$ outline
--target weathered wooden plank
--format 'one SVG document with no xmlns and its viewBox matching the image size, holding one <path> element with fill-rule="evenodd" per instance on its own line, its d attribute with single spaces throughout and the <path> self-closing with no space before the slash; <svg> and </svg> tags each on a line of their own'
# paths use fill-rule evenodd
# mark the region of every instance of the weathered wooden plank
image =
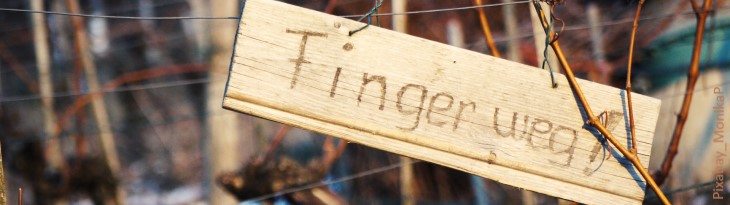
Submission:
<svg viewBox="0 0 730 205">
<path fill-rule="evenodd" d="M 223 106 L 229 109 L 278 121 L 391 152 L 436 163 L 519 187 L 583 203 L 594 204 L 640 204 L 644 195 L 644 182 L 630 164 L 623 165 L 617 162 L 617 153 L 604 153 L 596 135 L 583 128 L 585 122 L 563 75 L 556 76 L 560 87 L 551 89 L 549 73 L 540 69 L 372 26 L 351 36 L 347 32 L 364 25 L 358 22 L 270 0 L 247 0 L 241 22 Z M 608 127 L 623 143 L 628 141 L 621 90 L 586 81 L 579 80 L 594 110 L 609 112 Z M 636 94 L 634 102 L 640 160 L 647 165 L 660 104 L 659 100 Z"/>
</svg>

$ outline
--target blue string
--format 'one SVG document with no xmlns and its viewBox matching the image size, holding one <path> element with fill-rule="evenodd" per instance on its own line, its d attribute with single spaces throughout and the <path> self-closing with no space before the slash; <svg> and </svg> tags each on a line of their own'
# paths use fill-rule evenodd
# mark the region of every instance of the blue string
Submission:
<svg viewBox="0 0 730 205">
<path fill-rule="evenodd" d="M 378 13 L 378 9 L 382 6 L 384 0 L 375 0 L 375 6 L 367 13 L 361 17 L 357 20 L 358 22 L 364 20 L 362 19 L 367 18 L 367 24 L 364 26 L 354 30 L 350 31 L 349 34 L 351 36 L 356 33 L 366 28 L 372 24 L 372 18 L 371 18 L 373 14 Z M 380 16 L 376 16 L 376 20 L 379 27 L 380 25 Z"/>
</svg>

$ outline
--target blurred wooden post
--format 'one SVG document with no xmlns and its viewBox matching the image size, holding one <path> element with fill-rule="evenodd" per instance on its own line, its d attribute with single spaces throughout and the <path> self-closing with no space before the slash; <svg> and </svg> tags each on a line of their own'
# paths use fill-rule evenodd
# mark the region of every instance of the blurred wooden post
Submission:
<svg viewBox="0 0 730 205">
<path fill-rule="evenodd" d="M 221 107 L 222 101 L 221 97 L 224 96 L 224 93 L 231 57 L 238 21 L 218 20 L 209 22 L 210 27 L 211 45 L 212 46 L 211 69 L 209 74 L 210 82 L 207 89 L 207 100 L 206 104 L 208 116 L 206 121 L 208 136 L 207 134 L 208 146 L 207 144 L 210 171 L 208 175 L 208 185 L 210 189 L 210 204 L 236 204 L 235 199 L 218 186 L 215 181 L 215 177 L 223 172 L 233 171 L 239 166 L 241 161 L 238 157 L 242 154 L 239 148 L 239 123 L 238 116 L 234 114 L 219 114 L 224 111 Z M 237 16 L 240 10 L 237 0 L 227 0 L 223 1 L 210 2 L 211 6 L 211 12 L 217 16 Z"/>
<path fill-rule="evenodd" d="M 2 75 L 0 75 L 0 98 L 3 97 L 2 82 Z M 0 73 L 2 73 L 2 66 L 0 63 Z M 0 62 L 2 62 L 1 60 Z"/>
<path fill-rule="evenodd" d="M 4 205 L 7 204 L 6 190 L 7 190 L 5 178 L 4 174 L 4 170 L 2 156 L 0 153 L 0 205 Z M 1 149 L 0 152 L 1 154 Z"/>
<path fill-rule="evenodd" d="M 587 6 L 587 14 L 589 23 L 591 40 L 592 46 L 592 57 L 597 61 L 605 61 L 605 56 L 603 47 L 602 34 L 602 28 L 599 24 L 601 23 L 601 18 L 599 9 L 595 2 L 589 2 Z"/>
<path fill-rule="evenodd" d="M 53 95 L 51 74 L 50 67 L 50 60 L 48 43 L 47 26 L 44 14 L 31 14 L 32 16 L 36 65 L 39 77 L 39 88 L 42 104 L 42 109 L 44 117 L 44 125 L 45 135 L 53 138 L 48 140 L 46 156 L 51 167 L 56 169 L 63 167 L 63 153 L 62 153 L 59 139 L 53 133 L 55 129 L 55 118 L 56 118 L 53 106 L 53 97 L 49 97 Z M 43 0 L 31 0 L 31 10 L 45 10 Z"/>
<path fill-rule="evenodd" d="M 119 178 L 120 165 L 108 115 L 103 97 L 95 97 L 92 101 L 92 107 L 99 132 L 99 136 L 102 148 L 102 154 L 112 174 L 110 177 Z M 89 49 L 89 44 L 84 21 L 82 17 L 71 17 L 74 33 L 77 53 L 84 69 L 87 85 L 90 93 L 101 92 L 95 63 Z M 115 199 L 107 199 L 107 203 L 124 204 L 125 193 L 122 186 L 118 183 Z M 81 13 L 78 0 L 65 0 L 70 13 Z"/>
<path fill-rule="evenodd" d="M 414 177 L 412 159 L 408 157 L 401 156 L 399 161 L 403 164 L 400 170 L 400 183 L 402 202 L 403 205 L 413 205 L 417 203 L 414 197 L 414 183 L 413 179 Z M 408 33 L 407 29 L 408 24 L 407 15 L 392 15 L 393 23 L 393 30 L 399 32 L 404 33 Z M 407 0 L 392 0 L 392 11 L 395 13 L 401 13 L 406 11 L 407 5 Z"/>
<path fill-rule="evenodd" d="M 594 72 L 590 79 L 591 80 L 602 83 L 607 83 L 608 77 L 608 69 L 606 64 L 602 32 L 603 27 L 600 26 L 601 22 L 601 16 L 600 11 L 598 7 L 595 2 L 589 2 L 586 9 L 590 30 L 590 34 L 592 49 L 592 57 L 598 70 L 597 74 Z"/>
<path fill-rule="evenodd" d="M 207 55 L 210 48 L 210 38 L 209 33 L 206 28 L 208 21 L 184 21 L 183 24 L 192 26 L 191 32 L 194 37 L 194 41 L 196 46 L 197 53 L 194 55 L 197 63 L 197 61 L 203 62 L 201 61 L 207 60 Z M 210 16 L 209 7 L 206 0 L 189 0 L 190 10 L 191 16 Z"/>
<path fill-rule="evenodd" d="M 516 38 L 519 36 L 517 27 L 518 23 L 517 18 L 515 12 L 515 5 L 510 3 L 514 0 L 501 0 L 506 5 L 502 6 L 504 18 L 505 28 L 507 36 L 511 38 Z M 507 59 L 512 61 L 521 62 L 521 56 L 519 46 L 520 39 L 508 39 L 507 44 Z"/>
</svg>

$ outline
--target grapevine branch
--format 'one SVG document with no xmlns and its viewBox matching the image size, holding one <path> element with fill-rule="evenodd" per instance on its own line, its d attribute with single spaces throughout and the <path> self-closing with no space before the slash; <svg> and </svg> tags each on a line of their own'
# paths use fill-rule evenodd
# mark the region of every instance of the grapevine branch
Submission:
<svg viewBox="0 0 730 205">
<path fill-rule="evenodd" d="M 475 9 L 479 12 L 479 17 L 481 25 L 487 44 L 489 48 L 492 52 L 493 57 L 501 58 L 501 54 L 497 48 L 494 42 L 490 27 L 488 23 L 484 9 L 484 8 L 480 7 Z M 474 0 L 474 4 L 478 6 L 482 5 L 483 1 L 481 0 Z"/>
<path fill-rule="evenodd" d="M 288 133 L 291 127 L 290 125 L 284 124 L 278 129 L 278 130 L 274 136 L 272 141 L 268 147 L 265 153 L 262 157 L 256 159 L 256 160 L 252 163 L 257 165 L 261 164 L 271 158 L 274 152 L 279 145 L 283 140 Z"/>
<path fill-rule="evenodd" d="M 629 120 L 630 126 L 631 146 L 629 151 L 634 155 L 638 155 L 635 130 L 635 122 L 633 112 L 633 106 L 631 94 L 631 78 L 633 59 L 633 55 L 635 42 L 635 38 L 638 27 L 638 23 L 640 15 L 641 10 L 645 0 L 639 0 L 633 24 L 630 43 L 628 62 L 628 67 L 626 85 L 626 90 L 628 109 L 630 121 Z"/>
<path fill-rule="evenodd" d="M 601 124 L 599 119 L 594 114 L 583 93 L 581 88 L 578 84 L 570 66 L 569 65 L 557 39 L 550 41 L 550 44 L 564 69 L 565 75 L 573 93 L 577 96 L 581 106 L 583 107 L 588 119 L 586 123 L 596 129 L 610 142 L 618 149 L 621 154 L 633 164 L 647 183 L 657 195 L 664 204 L 671 204 L 662 191 L 654 181 L 639 160 L 637 156 L 630 153 L 624 146 L 620 144 L 618 140 Z M 540 9 L 536 9 L 538 17 L 542 19 L 542 25 L 546 30 L 550 25 L 544 22 L 549 22 L 546 18 L 544 12 Z M 546 35 L 551 39 L 555 36 L 555 33 L 550 32 Z"/>
<path fill-rule="evenodd" d="M 58 118 L 53 138 L 60 134 L 69 118 L 73 115 L 78 112 L 95 98 L 103 97 L 108 91 L 125 84 L 126 83 L 135 82 L 148 79 L 178 74 L 191 73 L 196 73 L 208 71 L 208 66 L 201 64 L 189 64 L 185 65 L 174 65 L 172 66 L 155 68 L 127 73 L 103 85 L 101 90 L 98 92 L 90 93 L 76 99 L 71 106 L 68 107 Z"/>
<path fill-rule="evenodd" d="M 339 1 L 340 0 L 331 0 L 329 1 L 328 1 L 327 5 L 324 11 L 325 13 L 332 14 L 337 5 Z"/>
<path fill-rule="evenodd" d="M 9 52 L 4 43 L 0 42 L 0 57 L 8 63 L 10 67 L 20 79 L 28 88 L 31 92 L 35 94 L 39 93 L 38 84 L 35 80 L 34 81 L 28 72 L 27 72 L 25 68 L 10 51 Z"/>
<path fill-rule="evenodd" d="M 669 147 L 662 164 L 661 169 L 657 171 L 653 174 L 658 184 L 662 184 L 667 178 L 672 167 L 672 163 L 678 151 L 679 142 L 687 119 L 695 85 L 699 76 L 699 63 L 706 20 L 711 10 L 712 0 L 704 0 L 704 6 L 700 7 L 695 0 L 689 0 L 696 16 L 697 22 L 694 45 L 688 76 L 686 91 L 680 113 L 677 117 L 677 123 L 674 130 Z"/>
</svg>

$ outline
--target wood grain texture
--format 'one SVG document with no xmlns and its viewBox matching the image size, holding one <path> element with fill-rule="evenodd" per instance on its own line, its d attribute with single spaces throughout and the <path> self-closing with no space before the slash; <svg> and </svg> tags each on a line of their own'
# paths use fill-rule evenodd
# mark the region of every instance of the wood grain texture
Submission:
<svg viewBox="0 0 730 205">
<path fill-rule="evenodd" d="M 436 163 L 515 186 L 587 204 L 639 204 L 643 200 L 645 183 L 636 170 L 616 152 L 610 154 L 602 148 L 599 136 L 584 128 L 584 118 L 563 75 L 556 76 L 559 88 L 551 88 L 549 72 L 540 69 L 372 26 L 350 36 L 348 32 L 365 24 L 270 0 L 246 0 L 223 104 L 225 108 L 266 118 L 391 152 Z M 621 90 L 586 81 L 579 80 L 595 111 L 608 111 L 608 128 L 623 142 L 628 142 L 623 100 Z M 661 101 L 634 93 L 639 157 L 643 164 L 647 164 Z"/>
</svg>

